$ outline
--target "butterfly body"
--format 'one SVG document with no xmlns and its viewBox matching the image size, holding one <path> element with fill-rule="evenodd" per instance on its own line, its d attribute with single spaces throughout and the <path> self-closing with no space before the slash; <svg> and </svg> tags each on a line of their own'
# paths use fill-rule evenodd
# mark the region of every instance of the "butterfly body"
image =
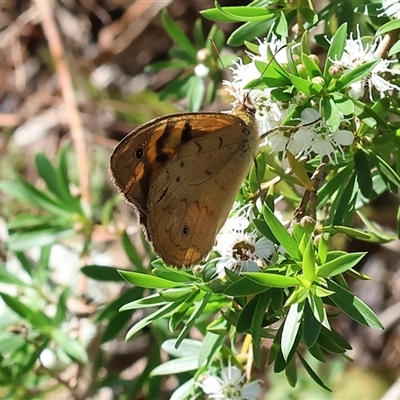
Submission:
<svg viewBox="0 0 400 400">
<path fill-rule="evenodd" d="M 179 267 L 192 265 L 204 258 L 213 246 L 215 237 L 227 218 L 237 193 L 256 156 L 259 142 L 252 105 L 243 102 L 229 114 L 219 113 L 186 113 L 169 115 L 155 119 L 135 129 L 118 144 L 110 158 L 110 174 L 116 186 L 128 202 L 136 208 L 139 220 L 144 225 L 148 238 L 152 242 L 154 249 L 167 264 Z"/>
</svg>

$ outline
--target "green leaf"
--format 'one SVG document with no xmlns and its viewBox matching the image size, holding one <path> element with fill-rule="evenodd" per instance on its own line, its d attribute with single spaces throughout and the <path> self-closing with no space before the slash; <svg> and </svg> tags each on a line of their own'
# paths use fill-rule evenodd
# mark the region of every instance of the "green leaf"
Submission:
<svg viewBox="0 0 400 400">
<path fill-rule="evenodd" d="M 143 318 L 131 327 L 126 335 L 126 340 L 130 340 L 137 333 L 145 327 L 152 323 L 154 321 L 164 317 L 178 308 L 181 303 L 176 302 L 174 303 L 169 303 L 162 307 L 158 310 L 147 316 Z"/>
<path fill-rule="evenodd" d="M 187 381 L 177 388 L 172 394 L 170 398 L 170 400 L 182 400 L 191 399 L 193 395 L 193 388 L 196 387 L 196 383 L 194 379 L 192 378 Z"/>
<path fill-rule="evenodd" d="M 144 71 L 147 72 L 158 72 L 168 68 L 181 70 L 191 65 L 191 63 L 186 60 L 176 59 L 172 59 L 174 60 L 168 60 L 155 62 L 149 65 L 145 66 Z"/>
<path fill-rule="evenodd" d="M 296 336 L 295 342 L 286 360 L 283 356 L 280 343 L 282 339 L 281 339 L 283 327 L 283 324 L 274 338 L 273 347 L 271 350 L 270 355 L 274 354 L 273 348 L 277 347 L 277 350 L 275 358 L 274 371 L 275 373 L 281 372 L 286 369 L 289 364 L 294 357 L 298 348 L 300 340 L 300 335 Z"/>
<path fill-rule="evenodd" d="M 197 18 L 195 22 L 193 29 L 193 34 L 196 48 L 200 49 L 205 47 L 206 45 L 206 40 L 203 29 L 202 20 L 203 19 Z"/>
<path fill-rule="evenodd" d="M 211 298 L 211 294 L 207 293 L 203 298 L 194 305 L 194 309 L 183 328 L 180 332 L 177 339 L 177 344 L 176 344 L 178 347 L 188 333 L 190 329 L 194 326 L 197 321 L 198 318 L 200 317 Z"/>
<path fill-rule="evenodd" d="M 284 288 L 296 286 L 299 284 L 298 280 L 295 278 L 276 274 L 259 272 L 243 272 L 242 274 L 249 279 L 255 282 L 267 287 Z"/>
<path fill-rule="evenodd" d="M 118 269 L 113 267 L 108 266 L 92 265 L 87 265 L 81 268 L 81 272 L 90 278 L 99 281 L 122 282 L 124 281 L 123 277 L 120 274 Z"/>
<path fill-rule="evenodd" d="M 213 361 L 215 356 L 218 355 L 220 350 L 224 343 L 225 337 L 226 336 L 213 333 L 208 330 L 203 340 L 201 349 L 198 360 L 199 366 L 206 365 L 210 365 Z"/>
<path fill-rule="evenodd" d="M 291 387 L 293 388 L 296 386 L 297 382 L 297 369 L 296 360 L 293 358 L 288 364 L 285 370 L 285 375 L 288 382 Z"/>
<path fill-rule="evenodd" d="M 323 102 L 324 116 L 325 120 L 331 131 L 332 132 L 336 132 L 339 128 L 341 121 L 341 116 L 339 111 L 334 100 L 333 99 L 329 97 Z"/>
<path fill-rule="evenodd" d="M 343 182 L 347 182 L 353 168 L 350 164 L 344 168 L 340 170 L 336 171 L 336 172 L 333 176 L 329 176 L 330 179 L 318 190 L 318 201 L 317 206 L 319 210 L 326 205 L 332 198 L 335 192 L 339 190 L 342 186 Z"/>
<path fill-rule="evenodd" d="M 44 180 L 49 190 L 65 204 L 66 208 L 70 208 L 75 211 L 79 212 L 80 210 L 79 203 L 76 202 L 76 198 L 72 197 L 69 191 L 68 185 L 67 187 L 61 177 L 59 171 L 58 173 L 47 157 L 42 153 L 37 153 L 35 159 L 36 165 L 38 172 L 39 176 Z"/>
<path fill-rule="evenodd" d="M 326 328 L 322 327 L 318 340 L 318 344 L 324 349 L 329 352 L 335 354 L 342 354 L 346 353 L 346 350 L 350 350 L 352 348 L 347 341 L 339 334 L 333 330 L 327 330 Z"/>
<path fill-rule="evenodd" d="M 260 186 L 263 181 L 265 175 L 267 162 L 266 160 L 266 156 L 265 152 L 260 152 L 262 153 L 259 153 L 250 172 L 248 180 L 249 180 L 250 192 L 255 193 L 259 190 Z"/>
<path fill-rule="evenodd" d="M 238 317 L 236 325 L 236 329 L 238 333 L 245 333 L 250 331 L 253 318 L 258 302 L 259 296 L 261 295 L 257 295 L 252 298 L 245 304 Z"/>
<path fill-rule="evenodd" d="M 398 40 L 390 49 L 389 54 L 388 52 L 388 57 L 391 57 L 396 54 L 400 52 L 400 40 Z"/>
<path fill-rule="evenodd" d="M 197 290 L 194 286 L 191 286 L 187 287 L 182 287 L 167 289 L 160 292 L 160 296 L 164 301 L 169 302 L 173 302 L 183 300 L 185 299 Z"/>
<path fill-rule="evenodd" d="M 179 284 L 172 282 L 168 280 L 153 276 L 152 275 L 135 272 L 132 271 L 118 270 L 121 276 L 128 282 L 134 285 L 141 287 L 155 289 L 164 289 L 176 287 L 180 286 Z"/>
<path fill-rule="evenodd" d="M 262 362 L 261 357 L 262 352 L 261 349 L 261 335 L 265 314 L 271 300 L 271 292 L 265 292 L 257 296 L 257 302 L 256 307 L 252 316 L 251 329 L 251 334 L 252 334 L 254 350 L 260 350 L 254 352 L 254 362 L 255 366 L 260 367 Z"/>
<path fill-rule="evenodd" d="M 331 208 L 329 218 L 327 222 L 328 224 L 337 225 L 346 225 L 347 216 L 353 214 L 355 210 L 354 206 L 357 194 L 356 179 L 355 173 L 353 170 L 346 184 L 342 186 L 341 190 L 338 194 Z"/>
<path fill-rule="evenodd" d="M 400 186 L 400 178 L 398 174 L 396 172 L 381 156 L 371 151 L 369 154 L 372 157 L 376 159 L 375 163 L 381 175 L 385 176 L 386 178 L 396 186 Z"/>
<path fill-rule="evenodd" d="M 329 73 L 329 68 L 334 64 L 335 60 L 338 60 L 342 58 L 346 37 L 347 27 L 347 23 L 340 25 L 333 38 L 326 57 L 325 66 L 323 74 L 323 78 L 324 78 L 327 84 L 329 83 L 332 78 Z"/>
<path fill-rule="evenodd" d="M 303 274 L 306 280 L 308 280 L 310 283 L 314 281 L 315 275 L 315 257 L 314 250 L 313 239 L 310 237 L 303 256 L 303 261 L 302 266 L 303 270 Z"/>
<path fill-rule="evenodd" d="M 377 31 L 375 35 L 376 36 L 382 35 L 388 32 L 400 29 L 400 20 L 398 19 L 394 19 L 380 26 Z"/>
<path fill-rule="evenodd" d="M 255 219 L 252 221 L 257 230 L 264 236 L 270 240 L 274 243 L 278 245 L 280 244 L 273 234 L 267 223 L 262 219 Z"/>
<path fill-rule="evenodd" d="M 132 243 L 126 231 L 123 231 L 121 238 L 122 244 L 122 245 L 127 256 L 130 261 L 135 267 L 139 272 L 146 273 L 146 270 L 143 265 L 143 259 L 139 254 L 136 248 Z"/>
<path fill-rule="evenodd" d="M 191 356 L 199 357 L 202 347 L 202 341 L 190 339 L 184 339 L 181 344 L 177 346 L 177 339 L 168 339 L 163 342 L 161 346 L 162 350 L 163 350 L 167 353 L 175 358 L 181 358 Z"/>
<path fill-rule="evenodd" d="M 31 205 L 41 208 L 48 211 L 53 214 L 67 218 L 71 218 L 70 210 L 66 209 L 65 205 L 59 202 L 47 194 L 37 189 L 32 185 L 25 181 L 19 178 L 12 181 L 4 181 L 0 182 L 0 189 L 15 199 L 25 201 Z"/>
<path fill-rule="evenodd" d="M 161 298 L 159 293 L 157 293 L 147 296 L 147 297 L 132 301 L 122 306 L 121 305 L 120 311 L 124 311 L 136 309 L 152 307 L 164 305 L 167 304 Z M 139 288 L 135 288 L 133 289 L 137 289 Z"/>
<path fill-rule="evenodd" d="M 117 313 L 111 317 L 105 327 L 102 331 L 101 339 L 101 343 L 105 343 L 116 338 L 119 334 L 126 331 L 127 324 L 131 321 L 132 317 L 131 313 Z"/>
<path fill-rule="evenodd" d="M 247 22 L 234 31 L 227 40 L 227 44 L 231 46 L 242 46 L 245 40 L 252 41 L 257 37 L 261 37 L 265 36 L 266 32 L 268 32 L 271 27 L 274 20 L 272 19 L 265 21 L 251 22 Z"/>
<path fill-rule="evenodd" d="M 176 374 L 189 371 L 197 370 L 199 366 L 198 363 L 198 356 L 188 356 L 168 361 L 154 368 L 151 373 L 151 376 L 164 375 L 169 375 Z"/>
<path fill-rule="evenodd" d="M 52 337 L 57 345 L 67 354 L 74 359 L 84 364 L 88 363 L 89 359 L 86 350 L 80 342 L 76 340 L 71 338 L 63 332 L 59 330 L 53 332 Z"/>
<path fill-rule="evenodd" d="M 328 289 L 336 293 L 329 297 L 339 308 L 351 318 L 357 322 L 363 325 L 373 328 L 380 329 L 384 328 L 375 314 L 370 308 L 357 297 L 333 281 L 329 280 L 327 283 L 328 285 Z"/>
<path fill-rule="evenodd" d="M 199 13 L 204 17 L 213 21 L 226 22 L 233 22 L 264 21 L 273 17 L 274 17 L 274 12 L 266 8 L 256 7 L 237 6 L 225 7 L 220 7 L 216 1 L 216 8 L 203 10 Z"/>
<path fill-rule="evenodd" d="M 339 257 L 324 264 L 317 268 L 316 275 L 318 277 L 332 277 L 342 273 L 352 268 L 360 262 L 361 260 L 367 253 L 350 253 L 352 254 L 347 254 Z"/>
<path fill-rule="evenodd" d="M 344 97 L 336 92 L 336 93 L 331 94 L 340 113 L 344 115 L 349 115 L 353 114 L 355 110 L 355 106 L 353 100 L 349 98 Z"/>
<path fill-rule="evenodd" d="M 7 284 L 16 285 L 22 287 L 29 287 L 29 285 L 7 270 L 5 265 L 1 263 L 0 268 L 0 282 Z"/>
<path fill-rule="evenodd" d="M 284 305 L 284 307 L 288 307 L 294 304 L 296 304 L 301 303 L 305 301 L 309 294 L 309 290 L 308 287 L 299 286 L 299 287 L 295 289 L 286 301 Z M 297 277 L 301 283 L 305 283 L 309 285 L 306 286 L 310 286 L 309 282 L 303 279 L 302 280 L 300 276 Z"/>
<path fill-rule="evenodd" d="M 198 278 L 187 271 L 182 270 L 178 270 L 174 268 L 170 267 L 166 267 L 162 261 L 160 269 L 155 266 L 155 262 L 153 262 L 153 266 L 156 268 L 152 271 L 155 276 L 171 281 L 179 283 L 189 284 L 195 282 L 199 283 L 200 282 Z"/>
<path fill-rule="evenodd" d="M 294 346 L 300 325 L 304 310 L 304 303 L 300 304 L 294 304 L 290 306 L 289 311 L 286 317 L 282 333 L 281 345 L 281 349 L 284 360 L 288 361 L 288 357 Z"/>
<path fill-rule="evenodd" d="M 188 94 L 187 93 L 188 99 L 188 109 L 193 112 L 196 112 L 200 110 L 203 103 L 204 98 L 205 94 L 205 83 L 203 78 L 193 75 L 190 79 Z"/>
<path fill-rule="evenodd" d="M 65 226 L 61 226 L 55 227 L 46 228 L 38 230 L 26 231 L 25 232 L 21 231 L 12 233 L 9 239 L 8 246 L 10 250 L 15 251 L 20 251 L 46 246 L 54 243 L 59 240 L 63 239 L 72 235 L 76 232 L 72 229 L 65 229 Z"/>
<path fill-rule="evenodd" d="M 363 196 L 369 199 L 372 194 L 373 190 L 372 176 L 371 171 L 371 167 L 370 167 L 367 155 L 362 149 L 357 149 L 354 155 L 355 168 L 357 176 L 357 181 L 361 192 Z"/>
<path fill-rule="evenodd" d="M 289 78 L 290 80 L 293 84 L 295 88 L 309 96 L 317 95 L 323 90 L 322 86 L 316 83 L 314 83 L 306 79 L 299 77 L 295 75 L 289 74 Z"/>
<path fill-rule="evenodd" d="M 67 311 L 69 311 L 67 305 L 67 301 L 70 295 L 70 290 L 69 288 L 65 288 L 62 292 L 60 296 L 58 298 L 58 302 L 56 308 L 56 312 L 53 318 L 53 322 L 55 326 L 59 327 L 66 319 Z"/>
<path fill-rule="evenodd" d="M 295 260 L 299 260 L 299 253 L 297 244 L 287 230 L 282 224 L 276 217 L 272 211 L 270 210 L 268 206 L 263 206 L 263 215 L 266 222 L 274 235 L 279 242 L 283 247 L 288 254 Z"/>
<path fill-rule="evenodd" d="M 282 10 L 279 14 L 278 18 L 276 20 L 274 30 L 277 35 L 283 37 L 288 37 L 289 35 L 288 21 L 287 20 L 284 12 Z"/>
<path fill-rule="evenodd" d="M 366 227 L 368 228 L 369 232 L 368 231 L 369 237 L 365 239 L 365 237 L 361 237 L 361 235 L 348 235 L 349 237 L 353 237 L 360 238 L 361 240 L 367 240 L 371 242 L 386 243 L 395 240 L 395 235 L 388 233 L 383 232 L 380 228 L 375 227 L 375 225 L 358 210 L 357 209 L 357 214 Z"/>
<path fill-rule="evenodd" d="M 367 77 L 372 71 L 375 67 L 381 60 L 376 60 L 374 61 L 366 62 L 366 63 L 358 66 L 342 75 L 335 83 L 331 89 L 330 87 L 330 91 L 339 91 L 347 87 L 354 82 L 359 81 Z"/>
<path fill-rule="evenodd" d="M 5 293 L 0 292 L 0 295 L 6 305 L 13 311 L 31 324 L 35 327 L 40 328 L 45 328 L 52 327 L 52 321 L 41 311 L 33 309 L 23 303 L 14 296 L 11 296 Z"/>
<path fill-rule="evenodd" d="M 164 9 L 161 15 L 164 28 L 165 28 L 168 34 L 176 44 L 180 46 L 193 60 L 194 64 L 196 61 L 196 53 L 197 53 L 196 49 L 184 32 L 172 19 L 169 15 L 166 9 Z"/>
<path fill-rule="evenodd" d="M 320 386 L 324 389 L 330 392 L 332 392 L 332 390 L 327 386 L 323 383 L 323 382 L 313 370 L 300 353 L 298 353 L 299 358 L 301 361 L 304 367 L 312 379 Z"/>
<path fill-rule="evenodd" d="M 261 285 L 247 278 L 241 278 L 235 282 L 231 283 L 224 291 L 225 294 L 229 296 L 248 296 L 253 295 L 264 292 L 269 289 L 264 286 L 266 285 Z"/>
<path fill-rule="evenodd" d="M 308 303 L 315 319 L 319 324 L 323 326 L 327 329 L 330 330 L 330 325 L 328 320 L 327 313 L 322 300 L 321 298 L 313 295 L 312 295 L 308 297 Z M 320 327 L 319 330 L 321 329 Z"/>
<path fill-rule="evenodd" d="M 304 320 L 303 320 L 301 333 L 303 341 L 308 348 L 312 347 L 316 342 L 318 338 L 320 332 L 321 326 L 315 317 L 310 307 L 309 302 L 305 302 L 304 313 Z"/>
<path fill-rule="evenodd" d="M 325 236 L 327 235 L 320 235 L 318 243 L 318 260 L 320 264 L 324 264 L 326 261 L 328 250 L 328 242 Z"/>
<path fill-rule="evenodd" d="M 307 73 L 311 78 L 319 76 L 322 74 L 320 69 L 318 65 L 306 54 L 302 53 L 301 55 L 302 59 L 302 63 L 305 65 Z"/>
<path fill-rule="evenodd" d="M 354 228 L 346 226 L 336 225 L 329 225 L 329 226 L 322 227 L 321 232 L 328 233 L 333 235 L 337 234 L 342 233 L 346 235 L 350 238 L 355 238 L 361 240 L 368 241 L 372 241 L 373 237 L 372 233 L 364 231 Z M 357 214 L 360 212 L 356 210 Z M 392 240 L 392 238 L 388 239 L 386 240 Z"/>
</svg>

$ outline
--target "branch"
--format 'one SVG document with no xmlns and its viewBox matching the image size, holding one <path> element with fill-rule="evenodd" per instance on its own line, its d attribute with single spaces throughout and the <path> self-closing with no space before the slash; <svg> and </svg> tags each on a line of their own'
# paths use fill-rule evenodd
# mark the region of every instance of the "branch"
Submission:
<svg viewBox="0 0 400 400">
<path fill-rule="evenodd" d="M 40 13 L 42 26 L 49 45 L 49 49 L 55 64 L 57 74 L 62 94 L 69 118 L 68 119 L 72 138 L 77 156 L 78 169 L 80 180 L 80 190 L 82 198 L 88 204 L 90 199 L 89 188 L 89 177 L 88 160 L 84 136 L 84 131 L 78 110 L 77 103 L 73 88 L 70 70 L 65 55 L 64 48 L 51 8 L 54 3 L 40 0 L 35 0 L 36 6 Z"/>
</svg>

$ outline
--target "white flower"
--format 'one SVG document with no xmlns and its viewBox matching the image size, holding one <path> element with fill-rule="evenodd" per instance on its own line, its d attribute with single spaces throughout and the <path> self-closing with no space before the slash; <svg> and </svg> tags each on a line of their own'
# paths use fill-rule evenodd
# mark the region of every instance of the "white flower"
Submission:
<svg viewBox="0 0 400 400">
<path fill-rule="evenodd" d="M 354 135 L 351 131 L 345 130 L 338 130 L 332 133 L 317 110 L 311 108 L 307 108 L 302 111 L 300 118 L 301 122 L 300 127 L 289 138 L 285 136 L 283 131 L 274 134 L 266 138 L 271 142 L 271 146 L 274 151 L 283 151 L 282 146 L 286 141 L 286 149 L 298 157 L 302 156 L 306 156 L 313 152 L 322 156 L 327 156 L 332 164 L 337 164 L 337 159 L 336 150 L 339 150 L 344 158 L 343 146 L 347 146 L 352 144 L 354 139 Z M 279 139 L 282 142 L 278 145 Z M 273 147 L 275 143 L 275 148 Z"/>
<path fill-rule="evenodd" d="M 194 69 L 194 72 L 197 77 L 204 78 L 208 76 L 210 71 L 209 67 L 202 63 L 200 63 L 196 65 Z"/>
<path fill-rule="evenodd" d="M 217 258 L 216 271 L 219 279 L 223 279 L 225 275 L 225 268 L 237 272 L 258 272 L 261 265 L 265 264 L 265 260 L 269 258 L 274 253 L 274 246 L 272 242 L 265 237 L 257 238 L 257 232 L 244 232 L 250 223 L 242 208 L 238 213 L 228 219 L 218 236 L 216 245 L 214 248 L 221 256 Z"/>
<path fill-rule="evenodd" d="M 382 2 L 382 6 L 381 10 L 383 10 L 383 12 L 379 14 L 378 13 L 378 17 L 385 16 L 385 15 L 396 19 L 400 19 L 400 5 L 399 0 L 383 0 Z"/>
<path fill-rule="evenodd" d="M 243 101 L 246 94 L 249 93 L 250 99 L 255 106 L 256 112 L 255 116 L 258 124 L 260 133 L 264 133 L 279 125 L 287 114 L 287 111 L 282 103 L 271 100 L 271 88 L 261 89 L 244 89 L 250 82 L 255 81 L 261 77 L 261 73 L 256 66 L 256 61 L 261 61 L 265 63 L 269 62 L 269 54 L 273 54 L 277 61 L 283 63 L 287 63 L 287 55 L 285 50 L 281 49 L 285 44 L 273 34 L 270 41 L 257 39 L 259 43 L 258 54 L 247 53 L 252 61 L 248 64 L 244 64 L 240 57 L 232 69 L 233 73 L 233 78 L 232 82 L 224 81 L 224 84 L 228 85 L 228 91 L 235 97 L 234 106 Z"/>
<path fill-rule="evenodd" d="M 221 372 L 221 377 L 215 375 L 211 375 L 198 384 L 206 395 L 207 394 L 209 399 L 220 400 L 259 400 L 261 393 L 260 380 L 244 383 L 245 375 L 241 373 L 241 370 L 229 364 L 229 366 L 222 369 Z"/>
<path fill-rule="evenodd" d="M 346 40 L 346 42 L 343 54 L 340 60 L 334 60 L 335 63 L 342 66 L 349 71 L 365 63 L 376 60 L 381 60 L 373 69 L 368 77 L 364 78 L 364 80 L 352 83 L 349 88 L 349 94 L 354 96 L 357 99 L 363 96 L 365 87 L 369 87 L 370 97 L 372 102 L 372 87 L 376 88 L 380 94 L 380 97 L 383 97 L 385 92 L 394 89 L 400 90 L 400 87 L 384 79 L 380 74 L 386 73 L 399 74 L 400 70 L 393 70 L 390 66 L 395 60 L 380 59 L 382 58 L 375 54 L 381 40 L 381 37 L 377 37 L 372 44 L 363 42 L 360 36 L 359 28 L 357 26 L 357 38 L 353 39 L 353 32 L 350 33 L 350 38 Z"/>
</svg>

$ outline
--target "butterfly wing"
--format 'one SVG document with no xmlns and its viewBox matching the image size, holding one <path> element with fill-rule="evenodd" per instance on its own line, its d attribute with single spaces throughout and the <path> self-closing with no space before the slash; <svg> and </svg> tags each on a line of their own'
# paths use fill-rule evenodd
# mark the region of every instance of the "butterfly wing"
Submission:
<svg viewBox="0 0 400 400">
<path fill-rule="evenodd" d="M 184 113 L 164 116 L 148 122 L 136 128 L 119 142 L 110 157 L 109 173 L 113 182 L 129 203 L 134 206 L 138 213 L 139 221 L 146 226 L 147 220 L 147 202 L 150 185 L 155 181 L 159 173 L 168 160 L 172 157 L 180 146 L 194 138 L 200 137 L 235 123 L 236 119 L 233 115 L 218 113 Z"/>
<path fill-rule="evenodd" d="M 258 135 L 254 127 L 246 126 L 239 117 L 229 116 L 234 118 L 234 123 L 208 134 L 194 138 L 178 148 L 174 154 L 159 173 L 150 190 L 148 205 L 148 229 L 155 250 L 167 264 L 179 267 L 192 265 L 204 258 L 213 246 L 216 235 L 226 220 L 237 193 L 255 158 L 259 141 Z"/>
</svg>

